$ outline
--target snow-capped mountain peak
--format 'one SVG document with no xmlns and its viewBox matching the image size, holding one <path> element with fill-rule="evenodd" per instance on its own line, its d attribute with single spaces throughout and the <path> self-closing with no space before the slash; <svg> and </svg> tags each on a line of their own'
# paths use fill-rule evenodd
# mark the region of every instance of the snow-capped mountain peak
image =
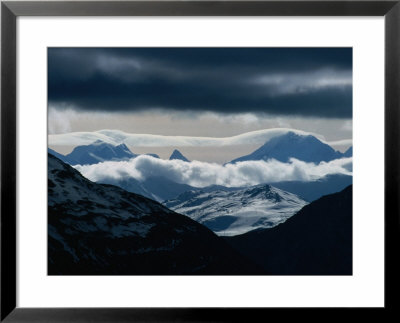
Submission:
<svg viewBox="0 0 400 323">
<path fill-rule="evenodd" d="M 269 228 L 277 225 L 283 222 L 302 208 L 307 202 L 303 200 L 296 195 L 265 184 L 244 188 L 239 188 L 235 190 L 219 189 L 210 192 L 193 190 L 184 193 L 172 200 L 165 201 L 164 205 L 177 212 L 184 214 L 208 227 L 218 235 L 229 236 L 245 233 L 252 230 L 263 228 Z"/>
<path fill-rule="evenodd" d="M 242 156 L 230 162 L 234 163 L 242 161 L 255 160 L 262 160 L 275 159 L 282 162 L 288 162 L 290 158 L 295 158 L 307 162 L 319 163 L 323 161 L 327 162 L 339 158 L 343 157 L 343 154 L 324 143 L 314 136 L 312 135 L 301 134 L 290 131 L 285 134 L 271 138 L 266 143 L 249 155 Z"/>
<path fill-rule="evenodd" d="M 126 160 L 137 157 L 138 155 L 131 152 L 129 148 L 123 143 L 119 145 L 115 145 L 101 141 L 102 140 L 97 140 L 91 144 L 79 146 L 75 147 L 71 153 L 66 155 L 65 156 L 54 151 L 49 148 L 48 152 L 65 162 L 71 165 L 78 165 L 96 164 L 100 162 L 109 161 L 113 161 Z"/>
<path fill-rule="evenodd" d="M 75 147 L 74 149 L 67 157 L 77 161 L 77 164 L 91 164 L 103 161 L 110 160 L 119 160 L 128 159 L 138 156 L 135 154 L 133 154 L 125 144 L 121 144 L 116 146 L 108 143 L 96 141 L 96 142 L 90 145 L 82 146 Z"/>
</svg>

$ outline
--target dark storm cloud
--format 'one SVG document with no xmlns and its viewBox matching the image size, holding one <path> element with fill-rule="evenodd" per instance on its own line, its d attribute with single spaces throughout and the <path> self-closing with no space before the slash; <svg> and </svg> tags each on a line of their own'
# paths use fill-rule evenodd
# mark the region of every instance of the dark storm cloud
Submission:
<svg viewBox="0 0 400 323">
<path fill-rule="evenodd" d="M 192 111 L 212 111 L 221 113 L 244 112 L 267 113 L 289 115 L 348 118 L 352 113 L 352 52 L 351 48 L 201 48 L 137 48 L 133 49 L 117 48 L 49 48 L 48 53 L 48 96 L 50 104 L 56 106 L 71 106 L 81 110 L 92 111 L 137 111 L 153 108 Z"/>
</svg>

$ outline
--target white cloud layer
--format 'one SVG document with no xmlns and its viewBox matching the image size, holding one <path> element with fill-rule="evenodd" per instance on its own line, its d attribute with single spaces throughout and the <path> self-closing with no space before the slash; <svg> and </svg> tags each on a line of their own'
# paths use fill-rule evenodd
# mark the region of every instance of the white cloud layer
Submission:
<svg viewBox="0 0 400 323">
<path fill-rule="evenodd" d="M 330 174 L 344 174 L 351 175 L 352 158 L 347 158 L 339 159 L 329 162 L 322 162 L 318 165 L 301 161 L 292 158 L 289 163 L 283 163 L 275 160 L 261 161 L 247 161 L 234 164 L 221 165 L 214 163 L 195 161 L 189 163 L 178 160 L 165 160 L 154 158 L 150 156 L 142 155 L 129 161 L 111 162 L 105 162 L 93 165 L 76 166 L 75 168 L 91 181 L 100 181 L 111 178 L 115 180 L 134 178 L 141 181 L 149 177 L 158 176 L 164 177 L 173 181 L 186 184 L 197 187 L 203 187 L 211 185 L 221 185 L 229 187 L 235 187 L 253 185 L 271 182 L 299 180 L 310 181 L 324 176 Z"/>
<path fill-rule="evenodd" d="M 284 128 L 275 128 L 273 129 L 267 129 L 248 132 L 239 135 L 228 137 L 206 137 L 184 136 L 171 136 L 147 134 L 140 134 L 128 133 L 118 130 L 103 130 L 92 132 L 76 132 L 57 134 L 49 134 L 49 145 L 55 146 L 59 145 L 70 146 L 85 145 L 90 144 L 97 140 L 101 140 L 115 145 L 123 143 L 131 146 L 144 147 L 158 147 L 173 146 L 177 147 L 192 146 L 219 146 L 249 144 L 247 145 L 258 144 L 262 145 L 270 139 L 276 136 L 285 134 L 290 131 L 303 135 L 311 134 L 315 136 L 323 142 L 330 144 L 330 142 L 325 141 L 323 136 L 316 134 L 294 129 Z M 341 140 L 341 144 L 347 143 L 351 146 L 352 139 Z"/>
</svg>

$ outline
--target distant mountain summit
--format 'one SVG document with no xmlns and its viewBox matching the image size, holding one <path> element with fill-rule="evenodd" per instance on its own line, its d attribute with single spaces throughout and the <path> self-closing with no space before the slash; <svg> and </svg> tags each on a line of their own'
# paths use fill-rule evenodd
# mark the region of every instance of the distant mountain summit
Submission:
<svg viewBox="0 0 400 323">
<path fill-rule="evenodd" d="M 181 160 L 186 162 L 190 162 L 185 156 L 181 154 L 181 152 L 176 149 L 175 149 L 169 158 L 169 160 Z"/>
<path fill-rule="evenodd" d="M 295 158 L 307 162 L 319 163 L 323 161 L 326 162 L 343 157 L 342 153 L 333 149 L 333 148 L 311 135 L 300 135 L 291 131 L 283 135 L 272 138 L 254 152 L 231 161 L 233 163 L 244 161 L 262 160 L 275 159 L 282 162 L 288 162 L 290 158 Z"/>
<path fill-rule="evenodd" d="M 220 188 L 212 191 L 193 190 L 185 192 L 174 199 L 164 202 L 165 206 L 179 213 L 186 215 L 211 229 L 218 235 L 229 236 L 240 234 L 253 230 L 263 228 L 271 228 L 283 222 L 302 208 L 308 203 L 294 194 L 278 189 L 269 185 L 262 184 L 255 186 L 233 190 Z"/>
<path fill-rule="evenodd" d="M 137 155 L 131 152 L 127 146 L 123 143 L 119 145 L 114 145 L 107 143 L 98 140 L 91 144 L 75 147 L 71 153 L 65 156 L 69 160 L 71 165 L 81 164 L 79 165 L 91 164 L 95 164 L 100 162 L 109 161 L 113 161 L 127 160 L 131 158 L 137 157 Z"/>
<path fill-rule="evenodd" d="M 48 153 L 60 159 L 64 162 L 73 166 L 78 165 L 90 165 L 95 164 L 106 161 L 123 161 L 138 157 L 139 154 L 132 153 L 128 147 L 123 143 L 119 145 L 115 145 L 104 142 L 100 140 L 98 140 L 93 143 L 88 145 L 83 145 L 75 147 L 71 153 L 67 155 L 63 155 L 49 148 L 48 149 Z M 145 154 L 146 155 L 155 158 L 159 159 L 160 157 L 156 154 L 150 153 Z"/>
<path fill-rule="evenodd" d="M 132 158 L 139 156 L 131 152 L 127 146 L 123 143 L 119 145 L 114 145 L 98 140 L 93 143 L 88 145 L 84 145 L 75 147 L 71 153 L 67 155 L 63 155 L 49 148 L 48 147 L 48 152 L 54 156 L 71 165 L 87 165 L 96 164 L 100 162 L 109 161 L 115 161 L 128 160 Z"/>
</svg>

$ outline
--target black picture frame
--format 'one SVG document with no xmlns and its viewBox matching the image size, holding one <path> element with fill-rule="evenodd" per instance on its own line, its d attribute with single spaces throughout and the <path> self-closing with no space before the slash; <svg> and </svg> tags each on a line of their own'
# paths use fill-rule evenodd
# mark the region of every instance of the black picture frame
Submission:
<svg viewBox="0 0 400 323">
<path fill-rule="evenodd" d="M 309 311 L 335 317 L 340 309 L 309 309 L 282 308 L 278 309 L 210 308 L 78 308 L 16 308 L 17 291 L 16 286 L 16 162 L 16 133 L 16 19 L 20 16 L 384 16 L 385 22 L 385 307 L 372 309 L 350 309 L 358 313 L 362 310 L 370 318 L 382 319 L 382 315 L 393 314 L 398 305 L 399 269 L 399 229 L 400 225 L 399 212 L 400 147 L 399 143 L 400 99 L 400 0 L 390 1 L 271 1 L 262 1 L 77 1 L 1 1 L 1 8 L 1 309 L 1 321 L 10 322 L 89 322 L 196 321 L 249 321 L 256 320 L 256 316 L 267 319 L 265 311 L 270 311 L 280 315 L 286 312 L 297 315 L 306 315 L 311 319 Z"/>
</svg>

